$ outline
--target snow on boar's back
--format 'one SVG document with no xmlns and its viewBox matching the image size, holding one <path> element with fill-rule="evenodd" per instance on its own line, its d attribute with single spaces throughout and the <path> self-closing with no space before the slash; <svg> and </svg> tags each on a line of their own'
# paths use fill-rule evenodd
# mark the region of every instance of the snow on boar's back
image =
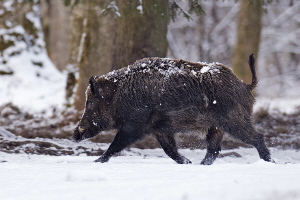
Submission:
<svg viewBox="0 0 300 200">
<path fill-rule="evenodd" d="M 192 163 L 188 159 L 178 153 L 174 136 L 178 132 L 195 132 L 206 134 L 207 152 L 201 164 L 208 165 L 212 164 L 221 150 L 220 143 L 225 132 L 247 144 L 253 145 L 258 151 L 260 157 L 266 161 L 272 161 L 268 150 L 265 144 L 263 135 L 256 132 L 251 121 L 251 117 L 254 100 L 251 91 L 257 85 L 253 54 L 249 58 L 249 63 L 252 74 L 252 84 L 245 84 L 235 76 L 231 69 L 219 63 L 192 63 L 187 61 L 162 58 L 147 58 L 136 61 L 133 65 L 111 72 L 106 75 L 91 77 L 86 92 L 86 102 L 85 111 L 74 132 L 74 140 L 79 141 L 92 137 L 103 131 L 117 129 L 117 133 L 113 141 L 107 150 L 96 162 L 106 162 L 114 155 L 133 143 L 143 138 L 148 134 L 153 134 L 167 155 L 179 164 Z"/>
</svg>

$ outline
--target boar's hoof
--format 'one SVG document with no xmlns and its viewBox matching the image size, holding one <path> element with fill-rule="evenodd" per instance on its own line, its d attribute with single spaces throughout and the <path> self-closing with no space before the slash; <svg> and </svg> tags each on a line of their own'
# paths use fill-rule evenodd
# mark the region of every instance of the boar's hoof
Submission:
<svg viewBox="0 0 300 200">
<path fill-rule="evenodd" d="M 179 164 L 191 164 L 192 162 L 188 159 L 182 156 L 180 159 L 179 159 L 175 161 Z"/>
<path fill-rule="evenodd" d="M 96 162 L 104 163 L 107 162 L 109 159 L 109 157 L 105 156 L 101 155 L 103 156 L 101 156 L 97 159 L 93 162 Z"/>
<path fill-rule="evenodd" d="M 275 163 L 276 162 L 272 159 L 270 154 L 269 151 L 267 151 L 263 153 L 260 155 L 260 158 L 267 162 Z"/>
<path fill-rule="evenodd" d="M 206 158 L 202 160 L 200 164 L 203 165 L 211 165 L 214 161 L 216 159 L 210 158 Z"/>
<path fill-rule="evenodd" d="M 271 159 L 270 162 L 276 164 L 275 160 Z"/>
<path fill-rule="evenodd" d="M 270 159 L 264 161 L 270 162 L 276 164 L 275 160 L 274 160 L 270 158 Z"/>
</svg>

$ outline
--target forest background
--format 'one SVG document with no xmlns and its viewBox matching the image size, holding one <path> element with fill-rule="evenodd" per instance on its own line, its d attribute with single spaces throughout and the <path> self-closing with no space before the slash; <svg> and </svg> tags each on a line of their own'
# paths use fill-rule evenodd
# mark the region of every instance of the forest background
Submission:
<svg viewBox="0 0 300 200">
<path fill-rule="evenodd" d="M 259 83 L 256 93 L 258 101 L 254 119 L 258 131 L 266 134 L 268 146 L 277 146 L 300 149 L 299 107 L 300 103 L 299 85 L 300 77 L 300 1 L 266 0 L 223 0 L 202 1 L 190 0 L 185 1 L 167 0 L 130 0 L 126 1 L 98 0 L 93 1 L 83 0 L 34 0 L 30 1 L 20 0 L 2 0 L 0 6 L 0 126 L 16 135 L 28 138 L 69 138 L 84 108 L 85 94 L 89 76 L 106 74 L 110 71 L 126 66 L 143 57 L 167 57 L 192 61 L 219 62 L 232 67 L 238 77 L 246 82 L 250 81 L 247 61 L 249 54 L 254 53 L 257 63 Z M 181 147 L 203 147 L 204 143 L 191 136 L 191 139 L 181 138 Z M 6 146 L 6 151 L 15 151 L 23 142 L 11 144 L 1 139 L 1 146 Z M 148 137 L 148 142 L 135 145 L 142 148 L 154 148 L 158 145 Z M 243 145 L 226 138 L 222 146 L 232 148 Z M 110 142 L 114 133 L 99 136 L 95 141 Z M 26 148 L 28 152 L 39 152 L 34 148 Z M 39 151 L 53 154 L 58 153 L 53 151 Z"/>
</svg>

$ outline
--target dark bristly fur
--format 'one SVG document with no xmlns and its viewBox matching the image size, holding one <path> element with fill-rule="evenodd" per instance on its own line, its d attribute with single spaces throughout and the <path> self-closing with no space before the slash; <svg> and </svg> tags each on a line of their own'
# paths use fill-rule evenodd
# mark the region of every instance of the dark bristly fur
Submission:
<svg viewBox="0 0 300 200">
<path fill-rule="evenodd" d="M 192 162 L 178 153 L 174 134 L 178 132 L 195 132 L 206 135 L 207 147 L 207 153 L 201 164 L 208 165 L 212 164 L 221 150 L 220 144 L 225 131 L 240 140 L 257 148 L 260 157 L 266 161 L 272 161 L 268 150 L 265 145 L 263 135 L 257 133 L 252 125 L 251 117 L 254 99 L 251 93 L 257 83 L 254 64 L 254 58 L 252 54 L 249 58 L 249 64 L 252 74 L 252 83 L 248 85 L 239 80 L 229 68 L 219 63 L 208 64 L 204 63 L 192 63 L 187 61 L 162 58 L 147 58 L 136 61 L 133 65 L 111 72 L 106 75 L 98 77 L 91 77 L 86 93 L 86 105 L 84 114 L 74 132 L 74 139 L 78 141 L 93 137 L 102 131 L 117 129 L 117 134 L 108 149 L 96 162 L 106 162 L 114 155 L 135 142 L 142 139 L 148 134 L 152 134 L 156 137 L 166 154 L 180 165 Z"/>
</svg>

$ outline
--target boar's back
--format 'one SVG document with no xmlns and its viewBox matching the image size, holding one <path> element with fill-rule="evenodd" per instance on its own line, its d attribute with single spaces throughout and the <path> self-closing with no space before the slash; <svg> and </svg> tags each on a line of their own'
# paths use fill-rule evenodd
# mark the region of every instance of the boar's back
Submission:
<svg viewBox="0 0 300 200">
<path fill-rule="evenodd" d="M 104 77 L 118 84 L 118 89 L 115 94 L 118 115 L 125 118 L 149 117 L 150 113 L 154 111 L 159 112 L 169 112 L 169 113 L 192 108 L 203 114 L 203 116 L 222 117 L 228 116 L 233 111 L 232 115 L 238 112 L 251 115 L 254 99 L 247 85 L 237 78 L 231 69 L 219 63 L 193 63 L 182 60 L 175 60 L 164 58 L 148 58 L 136 61 L 133 65 L 111 72 Z"/>
</svg>

